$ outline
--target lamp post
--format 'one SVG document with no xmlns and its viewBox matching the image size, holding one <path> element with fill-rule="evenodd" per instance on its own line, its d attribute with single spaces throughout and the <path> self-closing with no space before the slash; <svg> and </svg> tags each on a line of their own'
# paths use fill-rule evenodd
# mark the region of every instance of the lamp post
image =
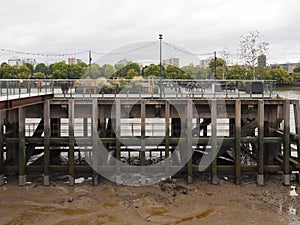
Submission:
<svg viewBox="0 0 300 225">
<path fill-rule="evenodd" d="M 163 40 L 162 34 L 159 34 L 160 46 L 160 86 L 159 84 L 160 88 L 160 98 L 162 98 L 162 38 Z"/>
</svg>

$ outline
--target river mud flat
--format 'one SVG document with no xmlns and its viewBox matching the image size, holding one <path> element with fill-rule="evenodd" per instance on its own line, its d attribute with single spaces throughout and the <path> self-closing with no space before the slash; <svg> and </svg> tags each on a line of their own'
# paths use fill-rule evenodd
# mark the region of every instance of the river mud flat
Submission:
<svg viewBox="0 0 300 225">
<path fill-rule="evenodd" d="M 291 187 L 282 185 L 280 181 L 280 176 L 267 177 L 264 186 L 258 186 L 255 181 L 255 177 L 243 178 L 242 185 L 235 185 L 233 180 L 228 177 L 219 178 L 218 185 L 212 185 L 209 181 L 209 177 L 198 175 L 194 178 L 193 184 L 187 185 L 184 177 L 179 177 L 153 185 L 140 187 L 117 185 L 102 178 L 98 186 L 92 186 L 90 179 L 81 179 L 80 183 L 73 186 L 68 186 L 66 178 L 62 177 L 52 180 L 50 186 L 42 186 L 42 179 L 36 179 L 21 187 L 17 185 L 17 178 L 10 177 L 7 184 L 0 187 L 0 224 L 17 225 L 22 224 L 26 225 L 41 224 L 69 225 L 98 224 L 122 224 L 126 225 L 145 224 L 227 224 L 272 224 L 276 225 L 283 224 L 300 224 L 300 202 L 298 196 L 291 196 Z"/>
</svg>

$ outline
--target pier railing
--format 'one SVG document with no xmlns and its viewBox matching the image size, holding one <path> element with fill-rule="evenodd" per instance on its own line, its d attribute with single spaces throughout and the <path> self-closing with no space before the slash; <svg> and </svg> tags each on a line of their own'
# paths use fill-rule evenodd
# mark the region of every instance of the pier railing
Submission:
<svg viewBox="0 0 300 225">
<path fill-rule="evenodd" d="M 54 94 L 55 97 L 72 98 L 182 98 L 188 96 L 194 98 L 272 98 L 275 91 L 276 81 L 272 80 L 188 80 L 164 79 L 162 80 L 149 78 L 147 79 L 110 79 L 101 78 L 97 79 L 59 79 L 61 80 L 50 79 L 0 79 L 0 98 L 5 99 L 18 98 L 46 94 Z"/>
</svg>

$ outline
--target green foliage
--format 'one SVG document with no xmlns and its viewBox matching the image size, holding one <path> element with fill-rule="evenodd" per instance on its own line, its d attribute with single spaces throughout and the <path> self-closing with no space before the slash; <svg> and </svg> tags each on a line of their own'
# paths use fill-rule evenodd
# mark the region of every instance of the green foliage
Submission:
<svg viewBox="0 0 300 225">
<path fill-rule="evenodd" d="M 276 80 L 278 84 L 291 84 L 293 81 L 293 76 L 289 75 L 284 69 L 280 68 L 272 68 L 270 71 L 270 75 L 267 77 L 270 78 L 273 80 Z"/>
<path fill-rule="evenodd" d="M 191 64 L 187 66 L 183 66 L 181 69 L 187 73 L 192 79 L 207 79 L 211 77 L 212 73 L 210 69 L 211 68 L 204 68 L 199 66 L 195 66 L 192 64 Z"/>
<path fill-rule="evenodd" d="M 224 79 L 228 76 L 227 75 L 228 70 L 227 65 L 225 60 L 221 58 L 217 58 L 216 60 L 212 59 L 209 64 L 209 68 L 210 68 L 212 72 L 214 72 L 214 68 L 216 68 L 215 74 L 214 75 L 216 79 Z"/>
<path fill-rule="evenodd" d="M 239 80 L 246 79 L 248 78 L 248 74 L 249 74 L 247 69 L 245 67 L 237 65 L 230 67 L 228 69 L 227 79 L 234 79 Z"/>
<path fill-rule="evenodd" d="M 116 71 L 115 67 L 109 64 L 104 64 L 101 68 L 100 66 L 101 77 L 105 77 L 109 78 L 110 77 L 115 73 L 116 73 L 117 69 Z"/>
<path fill-rule="evenodd" d="M 29 79 L 31 75 L 30 73 L 24 72 L 19 72 L 16 77 L 18 79 Z"/>
<path fill-rule="evenodd" d="M 46 77 L 44 73 L 40 72 L 38 72 L 34 74 L 34 78 L 37 79 L 45 79 L 45 77 Z"/>
<path fill-rule="evenodd" d="M 141 72 L 143 77 L 146 77 L 144 78 L 152 76 L 156 77 L 160 77 L 160 67 L 159 65 L 151 64 L 150 65 L 143 67 L 142 72 Z"/>
<path fill-rule="evenodd" d="M 72 65 L 68 65 L 68 79 L 78 79 L 82 77 L 85 71 L 85 68 L 82 67 L 77 64 L 70 64 Z"/>
<path fill-rule="evenodd" d="M 128 75 L 128 71 L 133 70 L 139 75 L 140 73 L 140 68 L 139 64 L 135 63 L 130 63 L 132 64 L 129 64 L 119 70 L 115 73 L 114 72 L 113 77 L 126 77 L 131 75 Z M 131 71 L 130 73 L 132 73 Z"/>
<path fill-rule="evenodd" d="M 191 79 L 191 78 L 186 72 L 181 69 L 177 67 L 172 65 L 168 65 L 165 72 L 165 78 L 168 79 Z"/>
<path fill-rule="evenodd" d="M 68 77 L 68 65 L 64 62 L 57 62 L 59 63 L 54 63 L 49 66 L 50 74 L 52 75 L 51 78 L 56 79 L 67 79 Z"/>
<path fill-rule="evenodd" d="M 139 74 L 136 70 L 132 69 L 129 69 L 127 72 L 127 74 L 125 78 L 127 79 L 131 79 L 135 77 L 139 76 Z"/>
<path fill-rule="evenodd" d="M 1 78 L 4 79 L 12 79 L 16 78 L 17 74 L 19 73 L 18 66 L 12 66 L 8 64 L 5 64 L 5 66 L 4 64 L 2 68 L 1 66 Z"/>
<path fill-rule="evenodd" d="M 46 75 L 47 73 L 48 75 L 48 68 L 44 63 L 40 63 L 36 65 L 34 69 L 35 74 L 36 73 L 40 72 Z"/>
<path fill-rule="evenodd" d="M 295 73 L 300 73 L 300 66 L 298 66 L 292 71 Z"/>
</svg>

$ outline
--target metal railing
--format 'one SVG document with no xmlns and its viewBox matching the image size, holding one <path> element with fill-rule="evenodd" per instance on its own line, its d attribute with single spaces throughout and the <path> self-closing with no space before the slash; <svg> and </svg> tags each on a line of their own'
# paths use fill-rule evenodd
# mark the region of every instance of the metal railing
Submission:
<svg viewBox="0 0 300 225">
<path fill-rule="evenodd" d="M 31 79 L 17 80 L 0 79 L 0 99 L 4 100 L 8 99 L 39 95 L 44 94 L 54 94 L 54 97 L 62 98 L 161 98 L 182 98 L 186 97 L 197 98 L 272 98 L 276 85 L 276 80 L 173 80 L 164 79 L 160 85 L 160 79 L 141 79 L 137 80 L 131 79 L 110 79 L 101 78 L 97 79 L 82 79 L 76 80 L 68 79 L 64 80 L 44 79 Z"/>
</svg>

